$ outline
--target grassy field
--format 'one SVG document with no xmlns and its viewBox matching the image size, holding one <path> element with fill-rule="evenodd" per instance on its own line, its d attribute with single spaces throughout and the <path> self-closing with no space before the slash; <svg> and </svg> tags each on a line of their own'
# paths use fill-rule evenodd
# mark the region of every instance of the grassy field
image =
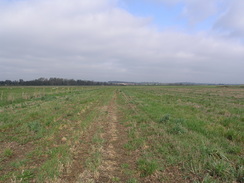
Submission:
<svg viewBox="0 0 244 183">
<path fill-rule="evenodd" d="M 146 182 L 190 182 L 201 183 L 244 182 L 244 88 L 237 86 L 226 87 L 214 86 L 125 86 L 109 87 L 97 86 L 95 87 L 0 87 L 0 182 L 125 182 L 129 183 Z"/>
</svg>

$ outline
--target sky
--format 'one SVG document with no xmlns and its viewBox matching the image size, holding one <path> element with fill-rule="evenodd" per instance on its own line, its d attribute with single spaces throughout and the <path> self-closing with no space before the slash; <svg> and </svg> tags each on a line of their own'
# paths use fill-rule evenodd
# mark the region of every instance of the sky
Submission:
<svg viewBox="0 0 244 183">
<path fill-rule="evenodd" d="M 0 0 L 0 80 L 16 80 L 20 79 L 29 80 L 40 78 L 59 77 L 69 79 L 79 79 L 99 81 L 123 81 L 146 82 L 161 82 L 165 83 L 176 82 L 216 83 L 235 84 L 244 84 L 244 0 L 71 0 Z"/>
</svg>

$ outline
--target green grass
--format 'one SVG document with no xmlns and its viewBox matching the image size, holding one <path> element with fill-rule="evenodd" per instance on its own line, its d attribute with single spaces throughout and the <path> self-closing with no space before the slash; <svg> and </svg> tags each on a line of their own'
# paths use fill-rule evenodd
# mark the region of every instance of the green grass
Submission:
<svg viewBox="0 0 244 183">
<path fill-rule="evenodd" d="M 91 138 L 91 145 L 93 149 L 84 163 L 87 169 L 96 171 L 102 161 L 102 155 L 99 149 L 107 142 L 101 137 L 101 133 L 106 133 L 99 126 L 98 119 L 109 114 L 105 111 L 101 111 L 102 107 L 108 104 L 116 90 L 119 119 L 127 130 L 128 140 L 123 146 L 127 153 L 136 153 L 138 157 L 134 161 L 136 166 L 132 168 L 125 164 L 120 165 L 121 170 L 128 177 L 127 182 L 143 182 L 147 177 L 156 176 L 160 180 L 167 179 L 167 171 L 173 169 L 179 170 L 179 175 L 174 175 L 196 182 L 227 182 L 244 182 L 244 156 L 243 152 L 244 142 L 244 88 L 239 87 L 177 86 L 155 86 L 99 87 L 0 87 L 0 182 L 8 182 L 12 180 L 29 182 L 33 181 L 42 182 L 53 180 L 62 175 L 64 167 L 72 162 L 72 149 L 77 144 L 82 145 L 81 135 L 85 133 L 91 127 L 96 126 L 96 130 Z M 115 176 L 112 181 L 119 182 L 120 178 Z"/>
<path fill-rule="evenodd" d="M 3 156 L 6 157 L 11 157 L 13 154 L 13 150 L 10 148 L 6 148 L 3 153 Z"/>
<path fill-rule="evenodd" d="M 130 150 L 140 149 L 143 156 L 148 156 L 160 165 L 164 164 L 165 168 L 175 166 L 180 168 L 181 172 L 187 176 L 191 176 L 196 181 L 200 179 L 204 182 L 231 182 L 233 181 L 242 182 L 244 177 L 243 170 L 243 153 L 244 127 L 243 123 L 244 107 L 244 90 L 241 88 L 235 88 L 197 87 L 124 87 L 120 92 L 124 94 L 120 98 L 120 104 L 129 106 L 127 109 L 123 108 L 125 114 L 124 121 L 128 123 L 131 127 L 128 133 L 131 134 L 131 129 L 133 132 L 129 137 L 131 142 L 125 146 Z M 146 163 L 139 163 L 138 168 L 142 175 L 147 174 L 147 168 Z M 143 138 L 143 143 L 136 143 L 137 140 Z M 164 169 L 163 166 L 154 169 Z M 137 134 L 136 139 L 133 134 Z M 143 148 L 143 146 L 148 146 L 148 148 Z"/>
<path fill-rule="evenodd" d="M 12 144 L 13 148 L 6 148 L 0 155 L 0 160 L 4 160 L 5 166 L 0 165 L 0 182 L 7 182 L 14 178 L 17 181 L 23 180 L 27 182 L 33 180 L 40 182 L 44 182 L 55 178 L 62 174 L 62 167 L 70 163 L 72 154 L 71 150 L 75 142 L 79 141 L 80 135 L 83 132 L 96 121 L 95 119 L 99 114 L 97 109 L 108 101 L 112 93 L 110 89 L 104 89 L 96 87 L 33 87 L 15 87 L 9 88 L 1 86 L 0 91 L 4 94 L 0 101 L 0 145 Z M 11 95 L 14 99 L 10 101 L 7 96 Z M 95 138 L 94 143 L 100 142 L 100 139 Z M 29 97 L 22 97 L 23 92 Z M 66 141 L 61 140 L 65 137 Z"/>
<path fill-rule="evenodd" d="M 153 174 L 158 169 L 158 165 L 156 161 L 147 159 L 140 159 L 137 161 L 138 169 L 139 169 L 141 173 L 141 177 L 145 177 Z"/>
</svg>

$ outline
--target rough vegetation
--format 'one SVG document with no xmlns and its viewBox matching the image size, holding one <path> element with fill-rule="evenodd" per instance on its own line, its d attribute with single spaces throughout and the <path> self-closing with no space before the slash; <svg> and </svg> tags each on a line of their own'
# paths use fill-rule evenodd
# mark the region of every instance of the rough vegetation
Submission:
<svg viewBox="0 0 244 183">
<path fill-rule="evenodd" d="M 0 87 L 0 182 L 125 182 L 129 183 L 146 182 L 222 182 L 244 182 L 244 153 L 243 149 L 244 143 L 244 88 L 237 87 L 171 86 L 98 86 L 90 87 Z"/>
</svg>

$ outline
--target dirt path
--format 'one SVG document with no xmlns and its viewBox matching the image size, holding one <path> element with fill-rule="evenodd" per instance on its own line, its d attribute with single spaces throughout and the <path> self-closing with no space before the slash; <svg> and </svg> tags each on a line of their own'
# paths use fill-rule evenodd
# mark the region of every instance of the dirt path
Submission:
<svg viewBox="0 0 244 183">
<path fill-rule="evenodd" d="M 71 153 L 73 154 L 73 159 L 71 163 L 64 166 L 63 175 L 58 179 L 53 182 L 57 183 L 77 183 L 90 182 L 94 182 L 94 176 L 95 178 L 94 172 L 89 171 L 86 166 L 86 161 L 91 155 L 91 153 L 94 147 L 93 144 L 93 138 L 100 124 L 102 119 L 93 119 L 96 120 L 97 125 L 91 125 L 85 129 L 81 136 L 80 137 L 78 143 L 73 145 L 71 149 Z"/>
<path fill-rule="evenodd" d="M 126 153 L 123 147 L 124 142 L 126 138 L 125 134 L 124 133 L 124 128 L 118 121 L 117 111 L 116 98 L 116 94 L 115 94 L 108 107 L 108 118 L 104 125 L 105 125 L 105 133 L 103 134 L 102 135 L 106 142 L 102 150 L 103 158 L 102 164 L 99 168 L 100 175 L 98 180 L 96 181 L 99 182 L 108 182 L 123 181 L 124 179 L 124 175 L 122 171 L 121 170 L 121 164 L 126 163 L 125 161 L 126 157 Z"/>
<path fill-rule="evenodd" d="M 97 182 L 101 183 L 106 182 L 106 183 L 113 182 L 127 182 L 133 174 L 134 177 L 135 173 L 128 170 L 131 169 L 135 169 L 135 164 L 136 158 L 129 152 L 124 148 L 124 144 L 128 142 L 128 135 L 126 131 L 126 127 L 119 122 L 119 114 L 118 107 L 116 102 L 118 93 L 115 91 L 113 96 L 108 105 L 101 107 L 100 110 L 101 114 L 107 114 L 105 115 L 101 115 L 101 118 L 98 118 L 82 137 L 83 143 L 84 144 L 80 144 L 80 147 L 76 147 L 74 154 L 75 154 L 73 162 L 59 182 L 67 182 L 86 183 Z M 96 162 L 98 166 L 92 169 L 87 166 L 87 160 L 91 161 Z M 94 141 L 94 137 L 98 138 L 103 143 L 96 144 Z M 97 154 L 97 156 L 93 158 L 93 154 Z"/>
</svg>

